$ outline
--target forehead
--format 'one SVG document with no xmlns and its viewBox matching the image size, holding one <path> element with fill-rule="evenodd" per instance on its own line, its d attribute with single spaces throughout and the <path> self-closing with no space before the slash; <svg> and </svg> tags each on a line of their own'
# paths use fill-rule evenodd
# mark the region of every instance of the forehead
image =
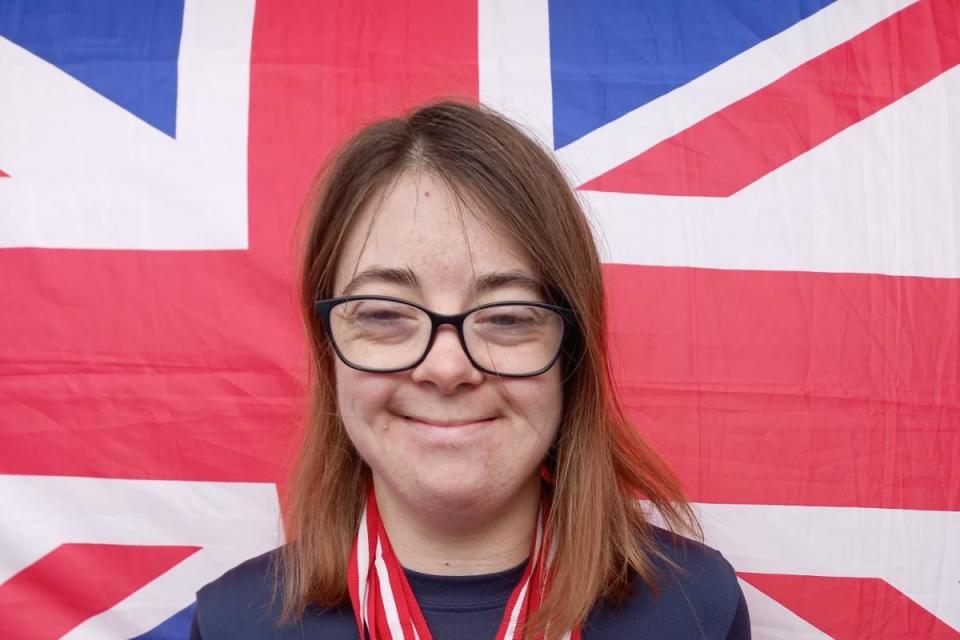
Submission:
<svg viewBox="0 0 960 640">
<path fill-rule="evenodd" d="M 425 172 L 403 174 L 382 193 L 374 196 L 368 206 L 352 222 L 337 262 L 335 289 L 337 296 L 355 275 L 369 268 L 385 268 L 406 269 L 417 275 L 424 290 L 443 287 L 468 288 L 478 275 L 502 272 L 520 272 L 533 276 L 532 265 L 514 241 L 503 231 L 497 228 L 494 217 L 478 205 L 460 201 L 443 181 Z"/>
</svg>

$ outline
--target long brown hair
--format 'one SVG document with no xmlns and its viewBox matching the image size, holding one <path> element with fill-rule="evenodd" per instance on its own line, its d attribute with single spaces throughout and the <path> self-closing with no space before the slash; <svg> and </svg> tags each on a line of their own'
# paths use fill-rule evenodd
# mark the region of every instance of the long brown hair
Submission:
<svg viewBox="0 0 960 640">
<path fill-rule="evenodd" d="M 312 367 L 304 435 L 286 499 L 287 540 L 282 559 L 285 621 L 301 616 L 309 603 L 328 608 L 349 603 L 345 572 L 371 472 L 350 443 L 336 407 L 332 354 L 312 306 L 317 297 L 332 297 L 335 267 L 352 219 L 405 170 L 425 171 L 444 181 L 459 197 L 480 204 L 494 226 L 525 252 L 552 302 L 572 308 L 578 321 L 578 341 L 565 358 L 564 405 L 558 438 L 546 463 L 554 475 L 551 527 L 557 546 L 552 589 L 526 631 L 550 630 L 550 635 L 581 624 L 598 600 L 619 601 L 628 595 L 634 573 L 656 591 L 651 555 L 659 555 L 639 497 L 650 501 L 673 531 L 700 537 L 699 526 L 674 474 L 626 418 L 614 392 L 608 360 L 602 272 L 590 226 L 571 189 L 549 154 L 511 122 L 486 107 L 443 101 L 417 109 L 404 118 L 381 121 L 364 128 L 342 147 L 318 178 L 307 206 L 300 293 Z"/>
</svg>

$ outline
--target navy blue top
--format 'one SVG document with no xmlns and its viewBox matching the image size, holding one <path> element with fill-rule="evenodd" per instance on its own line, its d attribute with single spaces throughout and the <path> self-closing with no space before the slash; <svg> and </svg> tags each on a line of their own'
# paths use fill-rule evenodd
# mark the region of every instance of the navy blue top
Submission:
<svg viewBox="0 0 960 640">
<path fill-rule="evenodd" d="M 750 640 L 748 609 L 732 567 L 716 549 L 688 540 L 680 545 L 666 530 L 654 528 L 655 539 L 666 556 L 686 571 L 682 576 L 657 559 L 652 559 L 659 573 L 657 597 L 636 577 L 633 595 L 619 608 L 600 603 L 589 616 L 583 628 L 583 640 L 646 638 L 661 640 Z M 276 550 L 245 562 L 201 589 L 197 595 L 197 607 L 191 631 L 191 640 L 291 640 L 296 639 L 359 640 L 351 606 L 324 610 L 310 606 L 299 622 L 278 627 L 275 621 L 281 607 L 279 590 L 274 603 L 272 562 L 276 560 Z M 502 572 L 475 576 L 433 576 L 410 571 L 404 571 L 435 640 L 489 640 L 494 638 L 509 598 L 526 564 Z"/>
</svg>

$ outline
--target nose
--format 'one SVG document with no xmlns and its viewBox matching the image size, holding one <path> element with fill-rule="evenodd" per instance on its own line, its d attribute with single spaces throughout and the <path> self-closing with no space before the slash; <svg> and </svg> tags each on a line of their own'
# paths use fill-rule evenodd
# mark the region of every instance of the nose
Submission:
<svg viewBox="0 0 960 640">
<path fill-rule="evenodd" d="M 464 385 L 479 385 L 484 379 L 484 374 L 473 366 L 464 350 L 454 326 L 446 325 L 438 328 L 435 339 L 423 361 L 412 370 L 411 375 L 414 382 L 431 384 L 444 393 L 453 393 Z"/>
</svg>

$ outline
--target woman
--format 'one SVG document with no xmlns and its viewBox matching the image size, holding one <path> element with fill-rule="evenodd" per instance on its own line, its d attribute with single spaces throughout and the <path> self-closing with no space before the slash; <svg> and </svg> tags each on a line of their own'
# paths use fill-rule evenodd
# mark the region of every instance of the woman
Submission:
<svg viewBox="0 0 960 640">
<path fill-rule="evenodd" d="M 287 506 L 289 545 L 239 566 L 199 592 L 193 638 L 562 638 L 750 638 L 748 613 L 734 572 L 719 553 L 678 534 L 697 536 L 699 527 L 675 477 L 623 415 L 614 395 L 608 366 L 601 268 L 589 225 L 573 193 L 550 157 L 514 126 L 486 108 L 442 102 L 365 128 L 346 144 L 322 176 L 311 201 L 302 276 L 302 301 L 315 376 L 308 419 Z M 657 508 L 672 532 L 650 525 L 639 497 Z"/>
</svg>

